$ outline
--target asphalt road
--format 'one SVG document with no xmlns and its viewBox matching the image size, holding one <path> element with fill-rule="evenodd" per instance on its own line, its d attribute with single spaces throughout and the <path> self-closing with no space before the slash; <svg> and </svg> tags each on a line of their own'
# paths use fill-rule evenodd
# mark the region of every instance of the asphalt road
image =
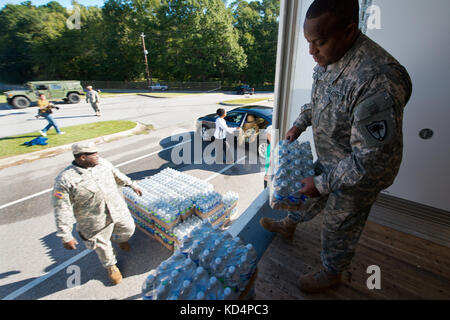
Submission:
<svg viewBox="0 0 450 320">
<path fill-rule="evenodd" d="M 55 234 L 56 229 L 50 199 L 50 192 L 56 175 L 73 160 L 71 153 L 67 152 L 56 156 L 0 170 L 0 232 L 2 239 L 0 246 L 0 299 L 140 299 L 141 286 L 148 272 L 170 256 L 170 252 L 155 240 L 149 238 L 138 230 L 130 241 L 132 248 L 128 253 L 118 251 L 118 265 L 125 278 L 118 286 L 112 286 L 95 253 L 86 249 L 80 240 L 76 251 L 65 250 Z M 175 145 L 183 142 L 173 138 L 175 134 L 183 133 L 190 138 L 195 118 L 217 110 L 217 102 L 235 97 L 221 94 L 210 94 L 202 96 L 159 99 L 136 96 L 104 99 L 101 106 L 103 115 L 100 119 L 90 116 L 93 112 L 87 104 L 71 105 L 64 106 L 57 116 L 61 126 L 102 120 L 121 119 L 137 120 L 147 124 L 152 124 L 156 129 L 147 134 L 134 136 L 99 145 L 100 155 L 109 160 L 133 179 L 138 180 L 152 175 L 169 166 L 212 183 L 218 192 L 237 191 L 240 197 L 237 216 L 243 212 L 263 189 L 262 165 L 248 164 L 251 153 L 232 164 L 214 165 L 182 163 L 173 164 Z M 38 130 L 43 125 L 31 119 L 36 111 L 32 108 L 23 110 L 0 110 L 0 136 L 23 133 Z M 80 284 L 73 279 L 76 274 L 80 274 Z"/>
</svg>

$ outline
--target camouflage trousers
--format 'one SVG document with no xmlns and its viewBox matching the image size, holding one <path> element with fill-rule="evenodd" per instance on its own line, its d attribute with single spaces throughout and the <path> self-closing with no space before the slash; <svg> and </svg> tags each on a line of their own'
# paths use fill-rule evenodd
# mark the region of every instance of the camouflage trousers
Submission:
<svg viewBox="0 0 450 320">
<path fill-rule="evenodd" d="M 311 220 L 321 212 L 323 212 L 323 220 L 321 234 L 321 258 L 322 264 L 326 271 L 330 273 L 340 273 L 348 269 L 355 253 L 355 249 L 363 230 L 371 208 L 379 193 L 378 191 L 364 190 L 339 190 L 318 198 L 312 199 L 309 205 L 304 211 L 298 212 L 289 211 L 288 217 L 298 223 L 305 222 Z"/>
<path fill-rule="evenodd" d="M 84 238 L 81 231 L 79 231 L 80 236 L 83 240 L 84 243 L 87 248 L 95 251 L 100 261 L 105 268 L 115 265 L 117 261 L 112 242 L 120 243 L 128 241 L 134 233 L 135 229 L 135 224 L 131 214 L 122 218 L 121 220 L 114 222 L 109 217 L 107 220 L 106 226 L 92 237 L 88 239 Z"/>
<path fill-rule="evenodd" d="M 91 106 L 95 112 L 100 112 L 99 108 L 98 103 L 91 103 Z"/>
</svg>

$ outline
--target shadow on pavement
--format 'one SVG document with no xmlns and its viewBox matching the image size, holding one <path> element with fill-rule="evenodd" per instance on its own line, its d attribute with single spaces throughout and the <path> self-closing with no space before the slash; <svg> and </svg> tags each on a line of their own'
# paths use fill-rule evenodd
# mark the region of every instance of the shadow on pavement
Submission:
<svg viewBox="0 0 450 320">
<path fill-rule="evenodd" d="M 217 164 L 219 163 L 208 164 L 203 156 L 197 160 L 198 164 L 194 163 L 194 154 L 195 144 L 189 142 L 178 148 L 173 146 L 189 140 L 194 141 L 195 137 L 193 132 L 187 132 L 182 134 L 184 139 L 180 139 L 175 136 L 168 137 L 160 141 L 160 145 L 165 149 L 172 147 L 171 149 L 162 151 L 157 155 L 166 162 L 157 168 L 137 172 L 129 173 L 128 176 L 134 180 L 139 180 L 156 174 L 162 170 L 169 167 L 182 172 L 183 171 L 199 169 L 205 171 L 218 172 L 235 163 L 235 165 L 220 174 L 231 176 L 252 174 L 264 171 L 265 160 L 258 157 L 255 151 L 251 150 L 247 147 L 240 150 L 239 156 L 246 155 L 245 159 L 236 164 L 238 155 L 237 149 L 244 147 L 239 147 L 236 142 L 234 149 L 234 160 L 229 163 Z M 175 163 L 172 161 L 177 157 L 182 160 L 185 151 L 190 156 L 187 162 Z M 200 141 L 201 145 L 201 155 L 210 151 L 205 149 L 211 143 Z M 149 167 L 153 167 L 149 162 Z"/>
<path fill-rule="evenodd" d="M 8 116 L 17 115 L 27 114 L 27 112 L 15 112 L 13 113 L 12 113 L 0 115 L 0 117 L 4 117 Z M 1 107 L 0 109 L 1 111 Z"/>
<path fill-rule="evenodd" d="M 13 108 L 7 103 L 0 103 L 0 110 L 12 110 Z"/>
</svg>

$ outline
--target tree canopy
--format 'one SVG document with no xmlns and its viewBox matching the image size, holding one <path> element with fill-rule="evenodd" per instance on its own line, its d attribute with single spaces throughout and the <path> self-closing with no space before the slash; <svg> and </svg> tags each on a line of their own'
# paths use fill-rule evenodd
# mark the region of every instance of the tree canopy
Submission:
<svg viewBox="0 0 450 320">
<path fill-rule="evenodd" d="M 37 7 L 29 1 L 17 5 L 7 4 L 0 11 L 0 80 L 15 83 L 33 80 L 73 79 L 88 80 L 108 80 L 131 81 L 145 78 L 144 56 L 141 33 L 145 34 L 145 42 L 149 66 L 153 77 L 170 81 L 205 81 L 218 80 L 234 82 L 247 82 L 254 85 L 274 82 L 278 26 L 279 0 L 248 1 L 198 0 L 106 0 L 103 7 L 85 7 L 73 1 L 74 11 L 69 11 L 55 1 Z M 70 23 L 78 14 L 79 28 Z"/>
</svg>

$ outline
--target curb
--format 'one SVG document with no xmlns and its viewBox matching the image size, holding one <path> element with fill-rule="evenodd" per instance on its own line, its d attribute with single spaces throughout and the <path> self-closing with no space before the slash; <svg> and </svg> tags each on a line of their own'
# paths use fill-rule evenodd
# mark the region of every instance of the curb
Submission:
<svg viewBox="0 0 450 320">
<path fill-rule="evenodd" d="M 265 100 L 263 100 L 255 102 L 239 104 L 234 104 L 223 102 L 219 102 L 218 104 L 226 106 L 241 106 L 254 105 L 265 102 L 273 100 L 273 98 L 268 98 Z"/>
<path fill-rule="evenodd" d="M 34 161 L 40 159 L 44 157 L 49 157 L 57 155 L 70 150 L 73 144 L 81 141 L 76 141 L 69 144 L 67 144 L 42 150 L 20 155 L 8 157 L 9 158 L 0 159 L 0 169 L 2 169 L 13 166 L 25 163 Z M 128 136 L 133 135 L 147 127 L 144 124 L 137 122 L 135 127 L 131 129 L 124 131 L 108 135 L 85 140 L 81 140 L 87 142 L 94 142 L 95 144 L 99 144 L 107 142 Z"/>
</svg>

